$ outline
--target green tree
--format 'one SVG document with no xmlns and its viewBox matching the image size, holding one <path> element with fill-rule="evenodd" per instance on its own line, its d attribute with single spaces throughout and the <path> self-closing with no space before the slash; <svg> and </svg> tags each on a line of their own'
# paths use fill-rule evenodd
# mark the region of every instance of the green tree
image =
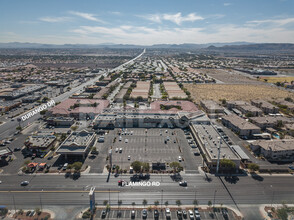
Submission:
<svg viewBox="0 0 294 220">
<path fill-rule="evenodd" d="M 143 171 L 148 172 L 149 172 L 150 168 L 150 167 L 149 163 L 144 162 L 143 164 L 142 162 L 142 165 Z"/>
<path fill-rule="evenodd" d="M 154 205 L 157 207 L 159 205 L 159 201 L 158 200 L 154 202 Z"/>
<path fill-rule="evenodd" d="M 176 200 L 176 204 L 179 206 L 181 206 L 182 205 L 181 200 Z"/>
<path fill-rule="evenodd" d="M 248 166 L 248 169 L 251 171 L 258 171 L 259 169 L 259 165 L 254 163 L 250 163 Z"/>
<path fill-rule="evenodd" d="M 82 162 L 75 162 L 74 164 L 73 162 L 73 167 L 75 170 L 76 171 L 80 171 L 82 167 L 83 163 L 82 165 Z"/>
<path fill-rule="evenodd" d="M 143 206 L 145 207 L 147 204 L 148 202 L 145 198 L 142 202 Z"/>
<path fill-rule="evenodd" d="M 134 202 L 132 202 L 133 209 L 135 207 L 136 203 Z"/>
<path fill-rule="evenodd" d="M 209 208 L 211 208 L 212 204 L 212 203 L 209 199 L 208 204 Z"/>
<path fill-rule="evenodd" d="M 165 205 L 166 207 L 170 204 L 169 203 L 168 201 L 165 201 Z"/>
<path fill-rule="evenodd" d="M 182 170 L 182 167 L 179 162 L 172 162 L 168 165 L 173 169 L 174 172 L 178 172 Z"/>
<path fill-rule="evenodd" d="M 286 207 L 282 207 L 284 208 L 281 208 L 277 210 L 277 215 L 279 219 L 283 220 L 287 220 L 288 218 L 287 208 Z"/>
<path fill-rule="evenodd" d="M 40 111 L 41 116 L 42 115 L 45 115 L 48 110 L 44 110 Z"/>
<path fill-rule="evenodd" d="M 222 167 L 231 168 L 235 168 L 236 167 L 235 163 L 231 160 L 227 159 L 222 159 L 220 160 L 220 164 Z"/>
<path fill-rule="evenodd" d="M 135 161 L 133 162 L 132 162 L 131 166 L 132 166 L 134 171 L 136 172 L 140 172 L 141 170 L 141 165 L 142 165 L 140 161 Z"/>
<path fill-rule="evenodd" d="M 41 215 L 42 212 L 41 212 L 40 208 L 35 208 L 35 211 L 37 215 Z"/>
</svg>

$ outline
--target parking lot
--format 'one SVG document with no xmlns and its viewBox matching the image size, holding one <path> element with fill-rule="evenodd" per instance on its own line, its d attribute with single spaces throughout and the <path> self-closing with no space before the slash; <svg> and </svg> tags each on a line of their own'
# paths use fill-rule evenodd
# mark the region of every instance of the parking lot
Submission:
<svg viewBox="0 0 294 220">
<path fill-rule="evenodd" d="M 102 216 L 102 210 L 97 210 L 95 219 L 118 219 L 116 218 L 125 219 L 131 219 L 131 211 L 133 210 L 127 210 L 119 209 L 121 210 L 116 209 L 112 209 L 108 212 L 106 212 L 106 216 Z M 231 220 L 235 219 L 235 218 L 232 211 L 228 209 L 228 218 L 225 218 L 221 212 L 222 211 L 214 212 L 211 216 L 209 211 L 201 211 L 200 209 L 200 212 L 201 220 L 208 220 L 212 219 L 225 220 Z M 187 214 L 187 216 L 186 217 L 178 218 L 176 211 L 177 210 L 171 210 L 171 218 L 168 219 L 190 219 L 188 214 L 188 210 L 186 210 Z M 135 218 L 132 219 L 143 219 L 142 216 L 142 209 L 135 209 Z M 167 219 L 165 213 L 164 209 L 163 207 L 163 212 L 160 212 L 160 207 L 158 207 L 159 214 L 159 218 L 157 219 Z M 151 211 L 147 211 L 147 219 L 155 219 L 154 216 L 154 212 L 153 210 Z"/>
<path fill-rule="evenodd" d="M 176 161 L 179 161 L 186 171 L 197 173 L 198 169 L 202 162 L 201 156 L 196 156 L 193 154 L 193 150 L 187 140 L 183 130 L 179 129 L 163 129 L 156 128 L 152 129 L 138 128 L 130 128 L 122 131 L 119 129 L 115 129 L 113 133 L 114 137 L 114 143 L 112 144 L 113 154 L 112 158 L 113 164 L 119 165 L 123 169 L 129 170 L 130 165 L 133 161 L 137 160 L 142 162 L 155 163 L 155 162 L 168 163 Z M 180 156 L 182 159 L 178 160 Z"/>
</svg>

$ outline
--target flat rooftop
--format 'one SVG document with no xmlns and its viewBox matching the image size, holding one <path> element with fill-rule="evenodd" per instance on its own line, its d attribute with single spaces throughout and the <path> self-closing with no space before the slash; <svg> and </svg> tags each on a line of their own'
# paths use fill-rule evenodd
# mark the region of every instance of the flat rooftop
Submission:
<svg viewBox="0 0 294 220">
<path fill-rule="evenodd" d="M 209 155 L 211 159 L 217 159 L 218 155 L 218 148 L 220 145 L 220 159 L 226 159 L 235 160 L 233 159 L 239 160 L 239 157 L 233 152 L 228 144 L 222 139 L 221 140 L 221 146 L 218 139 L 221 138 L 219 134 L 212 125 L 200 124 L 193 124 L 192 126 L 194 127 L 202 141 L 203 146 L 205 146 L 206 150 Z"/>
</svg>

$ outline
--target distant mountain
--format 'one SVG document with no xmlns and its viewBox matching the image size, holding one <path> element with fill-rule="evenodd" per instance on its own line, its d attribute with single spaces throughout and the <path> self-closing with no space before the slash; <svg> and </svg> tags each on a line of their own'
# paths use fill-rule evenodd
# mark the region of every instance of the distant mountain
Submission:
<svg viewBox="0 0 294 220">
<path fill-rule="evenodd" d="M 160 48 L 165 49 L 163 48 L 170 49 L 197 49 L 204 48 L 208 47 L 212 45 L 218 47 L 220 47 L 226 45 L 240 45 L 249 44 L 251 43 L 245 42 L 221 43 L 201 44 L 183 43 L 185 44 L 156 44 L 149 46 L 144 45 L 122 44 L 105 43 L 101 44 L 65 44 L 61 45 L 51 44 L 29 43 L 12 42 L 10 43 L 0 43 L 0 48 Z"/>
<path fill-rule="evenodd" d="M 155 44 L 150 46 L 127 44 L 115 44 L 111 43 L 95 44 L 66 44 L 60 45 L 52 44 L 26 43 L 13 42 L 9 43 L 0 43 L 0 48 L 30 48 L 51 49 L 49 48 L 55 49 L 59 48 L 60 49 L 69 49 L 74 48 L 72 49 L 87 48 L 108 48 L 119 49 L 119 48 L 126 49 L 139 48 L 143 48 L 174 49 L 185 49 L 198 50 L 198 49 L 206 51 L 214 52 L 240 52 L 269 51 L 294 51 L 294 44 L 284 43 L 255 43 L 243 42 L 221 43 L 195 44 L 190 43 L 178 44 Z"/>
<path fill-rule="evenodd" d="M 239 45 L 227 45 L 220 47 L 211 46 L 206 48 L 206 50 L 211 51 L 224 52 L 228 51 L 229 52 L 245 52 L 264 51 L 284 51 L 288 52 L 290 51 L 294 51 L 294 44 L 286 43 L 263 43 L 259 44 L 255 44 Z"/>
</svg>

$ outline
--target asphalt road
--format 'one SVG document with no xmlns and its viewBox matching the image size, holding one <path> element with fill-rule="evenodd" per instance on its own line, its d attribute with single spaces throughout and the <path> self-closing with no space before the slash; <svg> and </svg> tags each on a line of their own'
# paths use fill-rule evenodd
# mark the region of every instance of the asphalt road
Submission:
<svg viewBox="0 0 294 220">
<path fill-rule="evenodd" d="M 294 193 L 292 189 L 293 177 L 264 177 L 263 181 L 259 181 L 255 180 L 250 177 L 239 177 L 239 181 L 235 184 L 227 183 L 224 178 L 212 177 L 211 182 L 207 182 L 202 175 L 198 174 L 190 175 L 183 175 L 183 179 L 188 182 L 188 187 L 180 187 L 177 182 L 172 181 L 170 177 L 166 175 L 152 175 L 150 181 L 156 181 L 160 182 L 160 186 L 132 186 L 118 187 L 117 182 L 120 178 L 112 175 L 107 183 L 107 175 L 82 175 L 79 179 L 75 180 L 66 177 L 62 174 L 59 175 L 24 175 L 26 176 L 11 175 L 1 176 L 0 195 L 0 204 L 8 205 L 12 205 L 12 194 L 17 199 L 18 204 L 35 205 L 39 203 L 39 195 L 42 194 L 43 203 L 47 205 L 69 205 L 88 204 L 88 191 L 91 186 L 95 186 L 97 193 L 96 199 L 98 204 L 102 204 L 104 200 L 108 200 L 110 194 L 112 202 L 116 204 L 118 193 L 120 198 L 124 204 L 130 204 L 134 202 L 141 204 L 143 199 L 147 199 L 149 204 L 153 204 L 155 200 L 161 200 L 161 194 L 163 189 L 163 198 L 164 202 L 169 200 L 169 204 L 174 204 L 177 199 L 181 200 L 182 204 L 191 204 L 195 197 L 196 191 L 196 198 L 200 204 L 206 204 L 209 200 L 213 202 L 215 193 L 215 204 L 221 204 L 237 205 L 242 204 L 260 204 L 281 203 L 284 201 L 288 203 L 293 203 L 294 199 Z M 20 182 L 25 180 L 30 181 L 29 185 L 24 187 L 20 186 Z M 123 175 L 122 179 L 129 181 L 129 175 Z"/>
</svg>

